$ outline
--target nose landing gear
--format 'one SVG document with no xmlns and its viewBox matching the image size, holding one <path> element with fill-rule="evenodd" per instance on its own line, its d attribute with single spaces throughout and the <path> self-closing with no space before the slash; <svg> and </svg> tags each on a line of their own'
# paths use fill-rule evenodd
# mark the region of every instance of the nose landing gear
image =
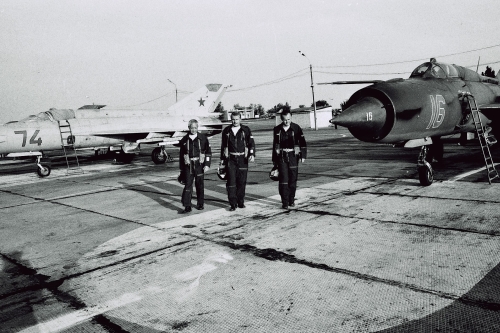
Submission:
<svg viewBox="0 0 500 333">
<path fill-rule="evenodd" d="M 428 186 L 432 184 L 434 179 L 433 176 L 433 170 L 431 164 L 426 160 L 429 150 L 428 146 L 422 146 L 418 159 L 417 166 L 419 177 L 420 184 L 424 186 Z"/>
<path fill-rule="evenodd" d="M 432 137 L 432 144 L 428 145 L 422 146 L 418 159 L 417 166 L 419 177 L 420 184 L 424 186 L 428 186 L 432 184 L 434 180 L 434 172 L 431 163 L 440 163 L 443 158 L 443 143 L 440 137 Z"/>
<path fill-rule="evenodd" d="M 37 169 L 37 173 L 39 177 L 43 178 L 49 176 L 51 172 L 50 160 L 47 158 L 42 158 L 42 156 L 37 156 L 37 162 L 36 160 Z"/>
</svg>

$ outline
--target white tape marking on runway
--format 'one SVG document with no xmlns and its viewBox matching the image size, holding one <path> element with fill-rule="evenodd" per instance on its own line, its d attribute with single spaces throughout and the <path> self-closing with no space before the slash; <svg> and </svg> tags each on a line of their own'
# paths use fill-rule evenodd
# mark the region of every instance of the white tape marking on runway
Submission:
<svg viewBox="0 0 500 333">
<path fill-rule="evenodd" d="M 158 291 L 158 288 L 148 288 L 147 290 L 134 293 L 128 293 L 124 294 L 118 298 L 109 301 L 103 304 L 92 306 L 63 315 L 52 320 L 35 325 L 18 332 L 20 333 L 49 333 L 58 332 L 76 325 L 82 322 L 90 319 L 96 316 L 109 311 L 141 300 L 146 293 L 153 293 Z"/>
<path fill-rule="evenodd" d="M 96 316 L 120 307 L 142 300 L 145 295 L 162 291 L 160 288 L 152 287 L 145 290 L 134 293 L 127 293 L 115 299 L 106 302 L 102 304 L 89 307 L 72 312 L 58 317 L 52 320 L 37 324 L 20 331 L 20 333 L 52 333 L 67 329 Z M 180 282 L 187 282 L 192 281 L 187 286 L 179 288 L 174 294 L 178 302 L 183 302 L 192 296 L 196 291 L 200 284 L 201 277 L 206 274 L 217 269 L 217 266 L 213 263 L 220 263 L 225 264 L 234 258 L 229 254 L 224 252 L 220 252 L 208 256 L 201 264 L 191 267 L 184 271 L 175 275 L 174 278 Z"/>
<path fill-rule="evenodd" d="M 211 262 L 226 263 L 234 258 L 228 253 L 221 252 L 210 256 L 207 258 L 200 264 L 192 267 L 174 276 L 178 281 L 188 281 L 193 280 L 189 285 L 180 289 L 175 293 L 177 302 L 184 302 L 193 295 L 200 284 L 200 278 L 205 274 L 206 274 L 218 268 Z"/>
<path fill-rule="evenodd" d="M 48 321 L 39 323 L 20 331 L 20 333 L 50 333 L 59 332 L 74 326 L 99 315 L 141 300 L 149 294 L 154 294 L 165 290 L 157 287 L 152 287 L 145 290 L 139 291 L 135 293 L 127 293 L 115 299 L 111 300 L 99 305 L 92 306 L 69 313 Z M 173 292 L 174 300 L 180 303 L 184 302 L 193 296 L 199 287 L 203 276 L 217 269 L 219 264 L 226 264 L 234 258 L 228 253 L 224 252 L 218 252 L 212 254 L 207 257 L 199 264 L 191 267 L 179 273 L 173 275 L 173 277 L 181 286 Z M 203 213 L 207 216 L 217 216 L 217 218 L 227 218 L 234 216 L 235 212 L 230 212 L 224 208 L 218 209 L 163 222 L 156 225 L 167 224 L 169 228 L 194 223 L 194 220 L 200 226 L 200 221 L 210 221 L 210 219 L 203 219 Z M 297 190 L 296 196 L 299 201 L 310 201 L 308 197 L 308 193 L 312 192 L 316 193 L 321 190 L 329 192 L 332 189 L 338 189 L 338 181 L 322 184 L 316 187 Z M 268 205 L 271 203 L 278 209 L 276 203 L 281 201 L 279 194 L 250 202 L 247 209 L 248 215 L 253 211 L 251 206 L 259 207 L 263 204 Z M 118 237 L 134 237 L 134 243 L 138 245 L 139 241 L 137 237 L 138 229 Z M 213 191 L 208 191 L 214 195 L 218 195 L 227 198 L 223 194 Z M 177 181 L 171 180 L 165 182 L 181 186 Z M 159 234 L 159 237 L 168 237 L 168 234 Z M 105 244 L 112 245 L 112 239 Z"/>
<path fill-rule="evenodd" d="M 453 177 L 446 181 L 447 182 L 454 182 L 458 180 L 462 179 L 471 175 L 482 171 L 486 171 L 486 167 L 483 167 L 481 168 L 467 172 L 457 176 Z M 500 163 L 494 163 L 495 168 Z"/>
</svg>

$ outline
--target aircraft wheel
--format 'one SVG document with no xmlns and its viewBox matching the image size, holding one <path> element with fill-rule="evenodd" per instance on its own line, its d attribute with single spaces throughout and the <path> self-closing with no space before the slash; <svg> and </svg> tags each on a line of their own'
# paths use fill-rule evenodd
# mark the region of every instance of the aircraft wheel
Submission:
<svg viewBox="0 0 500 333">
<path fill-rule="evenodd" d="M 154 163 L 157 164 L 163 164 L 166 162 L 167 158 L 166 154 L 164 154 L 162 149 L 159 147 L 155 147 L 157 148 L 153 149 L 152 154 L 151 156 Z"/>
<path fill-rule="evenodd" d="M 424 186 L 428 186 L 432 184 L 433 182 L 433 171 L 427 166 L 420 166 L 418 169 L 419 178 L 420 184 Z"/>
<path fill-rule="evenodd" d="M 46 177 L 50 175 L 51 171 L 51 167 L 47 165 L 39 164 L 41 165 L 37 165 L 37 173 L 39 177 Z"/>
</svg>

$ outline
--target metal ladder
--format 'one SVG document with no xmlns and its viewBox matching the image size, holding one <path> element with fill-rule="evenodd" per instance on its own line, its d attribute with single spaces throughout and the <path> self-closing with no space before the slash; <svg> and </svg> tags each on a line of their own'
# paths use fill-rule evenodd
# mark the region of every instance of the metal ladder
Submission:
<svg viewBox="0 0 500 333">
<path fill-rule="evenodd" d="M 72 132 L 70 123 L 66 120 L 58 120 L 59 129 L 60 133 L 61 143 L 63 149 L 67 164 L 67 172 L 68 174 L 74 171 L 77 173 L 83 173 L 83 169 L 81 168 L 79 164 L 77 152 L 74 145 L 75 141 L 75 137 Z M 68 150 L 72 150 L 74 153 L 74 160 L 76 162 L 70 165 L 70 158 L 68 158 Z"/>
<path fill-rule="evenodd" d="M 486 133 L 480 117 L 479 110 L 475 99 L 473 95 L 469 92 L 462 92 L 461 94 L 467 101 L 479 141 L 483 155 L 486 167 L 489 184 L 491 185 L 491 181 L 496 178 L 499 178 L 499 175 L 495 167 L 490 151 L 489 146 L 497 142 L 494 137 L 490 136 Z"/>
</svg>

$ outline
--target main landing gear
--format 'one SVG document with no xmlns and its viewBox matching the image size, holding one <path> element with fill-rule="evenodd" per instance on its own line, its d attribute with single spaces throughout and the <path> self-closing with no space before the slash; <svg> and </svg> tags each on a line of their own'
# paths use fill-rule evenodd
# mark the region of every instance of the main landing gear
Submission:
<svg viewBox="0 0 500 333">
<path fill-rule="evenodd" d="M 155 164 L 163 164 L 167 162 L 172 162 L 173 160 L 170 156 L 165 150 L 164 147 L 157 147 L 153 149 L 151 156 L 152 159 Z"/>
<path fill-rule="evenodd" d="M 37 173 L 39 177 L 43 178 L 49 176 L 51 172 L 50 160 L 48 158 L 44 158 L 41 156 L 37 156 L 37 162 L 36 160 L 37 169 Z"/>
</svg>

